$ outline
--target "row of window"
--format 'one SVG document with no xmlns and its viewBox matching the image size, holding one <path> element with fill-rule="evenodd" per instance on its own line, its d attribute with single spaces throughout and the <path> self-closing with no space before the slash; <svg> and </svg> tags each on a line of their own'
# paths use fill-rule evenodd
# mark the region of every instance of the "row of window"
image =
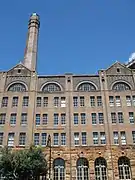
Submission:
<svg viewBox="0 0 135 180">
<path fill-rule="evenodd" d="M 115 96 L 109 96 L 109 103 L 110 107 L 112 107 L 116 106 L 117 107 L 122 106 L 121 98 L 122 97 L 118 96 L 113 97 Z M 127 107 L 131 106 L 135 106 L 135 96 L 126 96 L 125 103 L 126 101 L 126 105 Z"/>
<path fill-rule="evenodd" d="M 27 113 L 22 113 L 21 116 L 20 125 L 27 125 L 28 116 Z M 17 113 L 11 113 L 10 116 L 10 125 L 16 125 L 17 119 Z M 6 120 L 6 113 L 1 113 L 0 116 L 0 125 L 4 125 Z"/>
<path fill-rule="evenodd" d="M 122 144 L 120 145 L 125 145 L 127 144 L 126 135 L 125 131 L 119 131 L 121 132 L 115 131 L 113 131 L 113 144 L 117 145 Z M 88 141 L 87 132 L 83 132 L 79 133 L 80 132 L 74 132 L 74 145 L 76 146 L 83 145 L 87 145 L 87 139 Z M 106 137 L 105 132 L 94 132 L 92 133 L 93 143 L 95 145 L 102 145 L 106 144 Z M 59 146 L 66 145 L 66 133 L 54 133 L 53 136 L 53 145 L 55 146 Z M 34 143 L 35 145 L 39 145 L 46 146 L 47 140 L 47 133 L 35 133 L 34 136 Z M 15 132 L 14 134 L 13 132 L 8 134 L 8 146 L 14 146 L 14 144 Z M 26 141 L 26 133 L 21 132 L 19 136 L 19 145 L 25 145 Z M 0 145 L 4 144 L 3 143 L 4 133 L 2 132 L 0 132 Z M 134 145 L 135 143 L 135 131 L 132 131 L 132 138 Z"/>
<path fill-rule="evenodd" d="M 74 120 L 74 124 L 76 125 L 81 124 L 87 124 L 87 120 L 86 113 L 82 113 L 78 114 L 79 113 L 74 113 L 73 116 Z M 104 117 L 103 113 L 91 113 L 91 121 L 93 125 L 100 124 L 104 124 Z M 54 121 L 54 125 L 65 125 L 66 123 L 66 113 L 62 113 L 59 115 L 58 113 L 54 113 L 54 118 L 53 116 Z M 124 123 L 124 119 L 123 114 L 122 112 L 115 113 L 117 112 L 111 112 L 111 118 L 112 124 L 120 123 Z M 41 114 L 36 114 L 36 118 L 35 123 L 37 125 L 47 125 L 48 123 L 48 114 L 42 114 L 42 117 Z M 28 120 L 28 116 L 27 113 L 22 113 L 21 116 L 20 124 L 22 125 L 26 125 Z M 17 120 L 17 113 L 11 113 L 10 118 L 10 125 L 15 125 Z M 129 120 L 130 124 L 134 124 L 135 123 L 135 119 L 134 112 L 129 112 Z M 0 125 L 4 125 L 6 120 L 6 113 L 1 113 L 0 116 Z"/>
<path fill-rule="evenodd" d="M 96 91 L 97 89 L 95 85 L 93 83 L 89 82 L 83 82 L 77 86 L 77 91 L 88 92 L 92 91 Z M 62 89 L 59 84 L 52 82 L 47 83 L 44 87 L 43 85 L 42 91 L 45 92 L 57 92 L 62 91 Z M 131 88 L 127 83 L 123 82 L 117 82 L 113 85 L 112 90 L 117 91 L 122 91 L 131 90 Z M 8 91 L 17 92 L 23 92 L 27 90 L 26 87 L 27 86 L 21 83 L 16 83 L 12 84 L 10 87 L 9 85 Z M 69 77 L 68 82 L 70 82 L 70 78 Z M 19 73 L 21 72 L 20 70 Z"/>
<path fill-rule="evenodd" d="M 130 180 L 132 179 L 131 174 L 132 174 L 131 171 L 130 160 L 126 157 L 120 157 L 118 160 L 118 165 L 119 179 L 122 180 Z M 87 159 L 83 157 L 82 157 L 78 159 L 76 163 L 76 179 L 79 180 L 89 180 L 89 163 Z M 107 164 L 106 160 L 102 157 L 98 157 L 100 158 L 95 159 L 94 165 L 95 175 L 95 180 L 106 180 L 108 179 L 107 170 Z M 65 162 L 63 159 L 59 158 L 58 158 L 54 160 L 53 165 L 53 179 L 56 180 L 64 180 L 66 179 L 65 176 L 66 171 Z"/>
<path fill-rule="evenodd" d="M 29 104 L 29 97 L 27 96 L 25 96 L 23 97 L 22 106 L 27 107 Z M 17 107 L 18 105 L 19 97 L 15 96 L 14 98 L 13 96 L 12 103 L 12 107 Z M 8 105 L 8 97 L 3 97 L 1 105 L 1 107 L 7 107 Z"/>
<path fill-rule="evenodd" d="M 73 99 L 73 106 L 76 107 L 84 107 L 85 105 L 85 97 L 83 96 L 79 96 L 81 97 L 74 96 Z M 117 107 L 121 106 L 121 97 L 119 96 L 109 96 L 109 103 L 110 107 L 117 106 Z M 94 97 L 96 96 L 90 96 L 90 106 L 93 107 L 98 106 L 96 107 L 102 106 L 102 97 L 100 96 Z M 66 107 L 66 98 L 64 97 L 58 98 L 60 97 L 54 97 L 53 102 L 54 107 Z M 37 97 L 36 104 L 37 107 L 47 107 L 48 105 L 48 97 Z M 135 96 L 126 96 L 126 105 L 129 106 L 135 106 Z M 22 106 L 27 107 L 29 104 L 29 97 L 27 96 L 25 96 L 23 97 Z M 12 107 L 17 107 L 18 105 L 19 97 L 15 96 L 12 100 Z M 8 97 L 3 97 L 1 107 L 7 107 L 8 105 Z"/>
</svg>

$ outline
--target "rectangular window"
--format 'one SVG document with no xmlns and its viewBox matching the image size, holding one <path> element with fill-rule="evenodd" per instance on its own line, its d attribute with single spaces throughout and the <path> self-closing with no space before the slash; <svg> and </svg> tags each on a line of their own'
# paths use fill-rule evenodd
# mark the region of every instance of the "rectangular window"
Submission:
<svg viewBox="0 0 135 180">
<path fill-rule="evenodd" d="M 59 114 L 54 114 L 54 125 L 58 125 L 59 121 Z"/>
<path fill-rule="evenodd" d="M 39 138 L 40 134 L 39 133 L 35 133 L 34 136 L 34 143 L 35 147 L 37 145 L 39 145 Z"/>
<path fill-rule="evenodd" d="M 123 113 L 122 112 L 118 112 L 118 122 L 120 123 L 124 123 Z"/>
<path fill-rule="evenodd" d="M 132 131 L 132 136 L 133 142 L 135 145 L 135 131 Z"/>
<path fill-rule="evenodd" d="M 54 139 L 53 137 L 54 143 L 53 142 L 54 146 L 58 146 L 59 144 L 59 134 L 58 133 L 54 133 L 53 135 Z"/>
<path fill-rule="evenodd" d="M 122 145 L 126 145 L 126 135 L 125 131 L 121 131 L 120 133 L 121 139 L 121 143 Z"/>
<path fill-rule="evenodd" d="M 1 107 L 7 107 L 8 105 L 8 97 L 3 97 Z"/>
<path fill-rule="evenodd" d="M 134 112 L 129 112 L 129 122 L 132 124 L 134 124 Z"/>
<path fill-rule="evenodd" d="M 13 97 L 12 102 L 12 107 L 17 107 L 18 105 L 18 97 Z"/>
<path fill-rule="evenodd" d="M 78 107 L 78 97 L 73 97 L 73 105 L 74 107 Z"/>
<path fill-rule="evenodd" d="M 105 132 L 100 132 L 100 140 L 101 144 L 106 144 L 106 139 Z"/>
<path fill-rule="evenodd" d="M 48 97 L 44 97 L 43 100 L 43 105 L 44 107 L 48 107 Z"/>
<path fill-rule="evenodd" d="M 16 113 L 12 113 L 10 117 L 10 125 L 16 125 L 16 120 L 17 114 Z"/>
<path fill-rule="evenodd" d="M 85 106 L 85 100 L 84 96 L 81 96 L 80 99 L 80 105 L 81 107 Z"/>
<path fill-rule="evenodd" d="M 116 114 L 117 113 L 113 112 L 111 114 L 111 119 L 113 124 L 116 124 L 117 123 L 117 119 Z"/>
<path fill-rule="evenodd" d="M 66 133 L 61 133 L 61 145 L 66 145 Z"/>
<path fill-rule="evenodd" d="M 86 124 L 86 114 L 85 113 L 81 113 L 81 124 Z"/>
<path fill-rule="evenodd" d="M 8 136 L 8 147 L 13 147 L 14 145 L 14 138 L 15 134 L 13 133 L 9 133 Z"/>
<path fill-rule="evenodd" d="M 100 124 L 104 124 L 104 118 L 103 113 L 98 113 L 99 123 Z"/>
<path fill-rule="evenodd" d="M 118 107 L 121 106 L 121 101 L 120 96 L 116 96 L 115 98 L 116 102 L 116 106 Z"/>
<path fill-rule="evenodd" d="M 94 96 L 90 96 L 90 105 L 91 107 L 95 107 L 95 97 Z"/>
<path fill-rule="evenodd" d="M 46 133 L 42 133 L 42 146 L 46 146 L 47 140 L 47 134 Z"/>
<path fill-rule="evenodd" d="M 65 97 L 61 97 L 61 107 L 66 107 L 66 98 Z"/>
<path fill-rule="evenodd" d="M 77 146 L 79 145 L 79 132 L 75 132 L 74 135 L 74 145 Z"/>
<path fill-rule="evenodd" d="M 61 125 L 65 125 L 66 123 L 66 115 L 67 114 L 63 113 L 61 115 Z"/>
<path fill-rule="evenodd" d="M 4 125 L 5 123 L 6 117 L 6 113 L 1 113 L 0 116 L 0 125 Z"/>
<path fill-rule="evenodd" d="M 59 97 L 54 97 L 54 107 L 58 107 L 59 105 Z"/>
<path fill-rule="evenodd" d="M 86 145 L 87 143 L 87 136 L 86 132 L 82 132 L 82 145 Z"/>
<path fill-rule="evenodd" d="M 93 132 L 93 144 L 98 144 L 99 142 L 98 132 Z"/>
<path fill-rule="evenodd" d="M 48 121 L 48 114 L 43 114 L 42 119 L 42 125 L 47 125 Z"/>
<path fill-rule="evenodd" d="M 132 96 L 132 105 L 135 106 L 135 96 Z"/>
<path fill-rule="evenodd" d="M 22 106 L 27 107 L 28 107 L 29 101 L 29 97 L 28 96 L 24 96 L 23 99 L 23 101 Z"/>
<path fill-rule="evenodd" d="M 109 96 L 109 106 L 112 107 L 114 106 L 114 97 L 113 96 Z"/>
<path fill-rule="evenodd" d="M 19 145 L 21 146 L 25 146 L 26 140 L 26 133 L 20 133 L 19 138 Z"/>
<path fill-rule="evenodd" d="M 40 125 L 40 114 L 36 114 L 36 125 Z"/>
<path fill-rule="evenodd" d="M 131 106 L 132 104 L 131 100 L 131 96 L 126 96 L 126 102 L 127 106 Z"/>
<path fill-rule="evenodd" d="M 21 116 L 21 125 L 26 125 L 27 123 L 27 113 L 22 113 Z"/>
<path fill-rule="evenodd" d="M 37 107 L 41 107 L 42 99 L 41 97 L 37 97 L 36 105 Z"/>
<path fill-rule="evenodd" d="M 76 113 L 74 113 L 74 124 L 78 124 L 78 120 L 79 122 L 78 118 L 78 114 Z"/>
<path fill-rule="evenodd" d="M 0 145 L 3 145 L 3 141 L 4 133 L 2 132 L 0 132 Z"/>
<path fill-rule="evenodd" d="M 97 106 L 102 106 L 102 97 L 101 96 L 97 96 Z"/>
<path fill-rule="evenodd" d="M 114 131 L 113 134 L 114 144 L 118 145 L 119 143 L 119 136 L 117 131 Z"/>
<path fill-rule="evenodd" d="M 97 124 L 97 120 L 96 113 L 91 113 L 92 120 L 92 124 L 95 125 Z"/>
</svg>

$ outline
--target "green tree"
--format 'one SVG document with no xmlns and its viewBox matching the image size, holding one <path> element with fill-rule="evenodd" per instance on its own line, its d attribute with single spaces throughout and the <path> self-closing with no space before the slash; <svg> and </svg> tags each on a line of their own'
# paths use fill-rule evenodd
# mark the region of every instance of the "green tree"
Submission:
<svg viewBox="0 0 135 180">
<path fill-rule="evenodd" d="M 45 156 L 43 153 L 41 148 L 40 147 L 36 147 L 32 146 L 28 149 L 18 150 L 12 150 L 12 151 L 6 147 L 7 148 L 3 148 L 1 152 L 0 163 L 0 174 L 6 179 L 10 180 L 14 179 L 15 180 L 20 180 L 35 179 L 39 176 L 43 174 L 45 175 L 47 172 L 47 163 L 44 157 Z"/>
</svg>

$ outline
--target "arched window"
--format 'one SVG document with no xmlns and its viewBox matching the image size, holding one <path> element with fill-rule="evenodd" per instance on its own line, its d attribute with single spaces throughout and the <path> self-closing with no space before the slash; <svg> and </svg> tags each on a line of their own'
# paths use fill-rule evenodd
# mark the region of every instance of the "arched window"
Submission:
<svg viewBox="0 0 135 180">
<path fill-rule="evenodd" d="M 96 180 L 107 180 L 107 164 L 105 159 L 101 157 L 100 157 L 96 159 L 95 162 L 95 174 Z"/>
<path fill-rule="evenodd" d="M 54 178 L 52 179 L 57 180 L 65 180 L 65 161 L 63 159 L 59 158 L 58 158 L 54 160 L 53 165 Z"/>
<path fill-rule="evenodd" d="M 20 83 L 15 83 L 11 85 L 8 89 L 8 91 L 17 92 L 22 92 L 26 91 L 26 88 L 24 84 Z"/>
<path fill-rule="evenodd" d="M 88 180 L 89 179 L 88 176 L 88 171 L 89 167 L 87 159 L 83 158 L 79 158 L 77 161 L 77 180 Z"/>
<path fill-rule="evenodd" d="M 43 88 L 42 91 L 45 92 L 57 92 L 61 91 L 61 89 L 59 85 L 55 83 L 48 83 L 50 84 L 46 84 Z"/>
<path fill-rule="evenodd" d="M 122 91 L 131 90 L 130 86 L 124 82 L 118 82 L 114 84 L 112 88 L 113 90 L 118 91 Z"/>
<path fill-rule="evenodd" d="M 122 180 L 131 180 L 131 175 L 130 160 L 126 157 L 120 157 L 118 161 L 119 176 L 119 179 Z"/>
<path fill-rule="evenodd" d="M 92 84 L 88 82 L 84 83 L 82 83 L 78 86 L 77 90 L 80 91 L 88 92 L 91 91 L 95 91 L 96 89 L 96 87 Z"/>
</svg>

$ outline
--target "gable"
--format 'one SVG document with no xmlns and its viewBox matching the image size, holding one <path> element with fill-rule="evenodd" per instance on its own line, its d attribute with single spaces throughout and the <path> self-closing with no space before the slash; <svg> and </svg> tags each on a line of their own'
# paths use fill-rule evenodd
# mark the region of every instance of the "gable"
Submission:
<svg viewBox="0 0 135 180">
<path fill-rule="evenodd" d="M 106 70 L 106 74 L 109 75 L 131 75 L 132 73 L 132 71 L 124 65 L 118 62 L 115 63 Z"/>
<path fill-rule="evenodd" d="M 22 64 L 21 63 L 17 65 L 7 72 L 7 75 L 12 76 L 27 76 L 31 75 L 31 71 Z"/>
</svg>

